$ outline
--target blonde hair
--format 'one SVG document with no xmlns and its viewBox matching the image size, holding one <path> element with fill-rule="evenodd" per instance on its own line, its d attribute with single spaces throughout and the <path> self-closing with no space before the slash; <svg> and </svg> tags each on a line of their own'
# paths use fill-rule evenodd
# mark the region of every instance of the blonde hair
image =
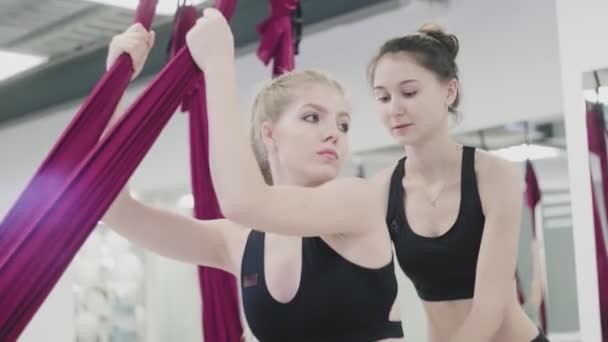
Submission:
<svg viewBox="0 0 608 342">
<path fill-rule="evenodd" d="M 316 70 L 308 69 L 307 70 L 288 72 L 274 78 L 268 81 L 261 86 L 256 96 L 252 107 L 251 126 L 251 142 L 255 155 L 257 161 L 267 184 L 271 185 L 273 182 L 268 158 L 268 154 L 262 139 L 262 132 L 261 127 L 264 122 L 278 122 L 285 109 L 297 96 L 295 88 L 307 83 L 320 83 L 335 87 L 339 91 L 346 96 L 346 92 L 340 83 L 325 73 Z"/>
</svg>

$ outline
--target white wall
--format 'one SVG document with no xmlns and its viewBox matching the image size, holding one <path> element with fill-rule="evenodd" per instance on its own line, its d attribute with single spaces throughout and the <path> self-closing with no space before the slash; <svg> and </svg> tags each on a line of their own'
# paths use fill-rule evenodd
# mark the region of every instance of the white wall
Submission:
<svg viewBox="0 0 608 342">
<path fill-rule="evenodd" d="M 582 341 L 601 341 L 598 301 L 598 294 L 592 214 L 586 131 L 582 76 L 584 72 L 608 67 L 608 45 L 601 43 L 605 38 L 605 22 L 608 11 L 608 2 L 600 0 L 557 0 L 557 7 L 563 100 L 569 157 L 570 186 L 572 201 L 573 230 L 576 262 L 578 298 Z"/>
<path fill-rule="evenodd" d="M 459 36 L 461 43 L 460 65 L 464 90 L 463 107 L 464 121 L 455 131 L 465 131 L 535 117 L 543 117 L 562 112 L 555 10 L 555 2 L 551 0 L 528 1 L 524 0 L 454 0 L 446 7 L 425 1 L 402 1 L 403 6 L 389 13 L 366 10 L 357 20 L 333 20 L 327 29 L 305 35 L 297 61 L 298 69 L 311 67 L 326 70 L 345 83 L 351 91 L 355 117 L 351 137 L 353 150 L 359 151 L 392 144 L 377 119 L 366 81 L 365 70 L 367 63 L 381 43 L 389 37 L 412 32 L 424 22 L 436 21 Z M 0 216 L 8 209 L 55 140 L 77 110 L 77 104 L 69 104 L 60 108 L 50 109 L 45 116 L 29 121 L 0 128 L 0 157 L 4 164 L 0 169 Z M 189 165 L 187 139 L 187 121 L 185 115 L 175 115 L 132 179 L 132 187 L 139 192 L 189 184 Z M 253 93 L 253 86 L 269 77 L 270 69 L 262 66 L 254 54 L 250 53 L 239 57 L 237 62 L 240 90 L 243 97 L 242 108 L 246 111 Z M 406 292 L 403 308 L 407 333 L 410 340 L 422 340 L 423 332 L 416 320 L 422 312 L 414 292 Z M 127 94 L 127 99 L 133 99 L 142 87 L 141 83 Z M 64 323 L 63 328 L 71 329 L 70 323 Z"/>
<path fill-rule="evenodd" d="M 35 315 L 18 340 L 20 342 L 60 341 L 75 341 L 75 333 L 74 298 L 71 287 L 73 276 L 69 269 L 61 278 L 50 294 L 41 308 Z"/>
<path fill-rule="evenodd" d="M 428 1 L 407 1 L 411 4 L 392 12 L 373 15 L 359 21 L 335 26 L 321 33 L 304 37 L 301 46 L 302 53 L 297 60 L 297 68 L 319 68 L 330 72 L 350 88 L 356 117 L 352 127 L 352 146 L 354 150 L 364 150 L 390 144 L 390 139 L 377 120 L 365 75 L 365 70 L 368 62 L 383 41 L 390 37 L 411 33 L 425 22 L 436 21 L 457 34 L 461 42 L 461 52 L 459 60 L 464 88 L 463 106 L 464 120 L 459 127 L 460 131 L 496 125 L 512 121 L 561 113 L 557 35 L 553 0 L 528 1 L 522 0 L 504 1 L 452 0 L 448 8 L 432 4 Z M 248 55 L 239 59 L 239 80 L 249 96 L 251 92 L 249 85 L 267 78 L 270 70 L 263 69 L 254 55 Z"/>
</svg>

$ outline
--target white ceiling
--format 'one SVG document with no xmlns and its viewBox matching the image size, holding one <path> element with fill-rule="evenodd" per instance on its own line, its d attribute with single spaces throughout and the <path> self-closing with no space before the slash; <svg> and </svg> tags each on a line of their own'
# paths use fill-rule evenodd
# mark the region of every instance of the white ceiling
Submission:
<svg viewBox="0 0 608 342">
<path fill-rule="evenodd" d="M 110 6 L 82 0 L 1 0 L 0 5 L 0 50 L 5 50 L 49 57 L 51 60 L 96 48 L 107 43 L 110 37 L 126 28 L 133 21 L 133 10 Z M 155 21 L 155 26 L 173 19 L 166 16 L 158 16 Z"/>
</svg>

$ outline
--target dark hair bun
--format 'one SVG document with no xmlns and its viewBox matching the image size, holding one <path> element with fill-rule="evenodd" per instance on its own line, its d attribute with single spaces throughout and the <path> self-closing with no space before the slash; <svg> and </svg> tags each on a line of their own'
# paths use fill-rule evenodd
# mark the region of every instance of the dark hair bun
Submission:
<svg viewBox="0 0 608 342">
<path fill-rule="evenodd" d="M 459 43 L 458 39 L 455 35 L 447 33 L 444 29 L 439 26 L 435 24 L 425 24 L 416 31 L 421 34 L 426 35 L 436 40 L 442 44 L 448 51 L 451 57 L 454 59 L 457 57 L 459 50 Z"/>
</svg>

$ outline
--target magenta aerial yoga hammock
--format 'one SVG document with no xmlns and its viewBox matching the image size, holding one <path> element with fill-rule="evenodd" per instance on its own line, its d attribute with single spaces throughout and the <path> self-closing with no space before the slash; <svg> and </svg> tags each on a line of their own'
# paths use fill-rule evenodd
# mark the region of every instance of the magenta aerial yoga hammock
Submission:
<svg viewBox="0 0 608 342">
<path fill-rule="evenodd" d="M 215 193 L 209 168 L 208 125 L 204 77 L 196 83 L 196 89 L 184 99 L 182 109 L 189 112 L 190 127 L 191 165 L 192 188 L 194 199 L 194 216 L 199 219 L 214 219 L 223 217 Z M 205 341 L 214 342 L 225 342 L 238 341 L 242 335 L 238 298 L 238 288 L 234 276 L 220 270 L 200 266 L 199 274 L 203 311 L 203 332 Z M 274 58 L 273 76 L 292 70 L 295 64 L 291 14 L 298 1 L 288 0 L 271 1 L 271 15 L 257 28 L 262 37 L 258 52 L 266 65 Z M 196 9 L 187 6 L 181 8 L 178 14 L 171 52 L 176 53 L 185 43 L 185 34 L 194 25 L 196 18 Z M 231 18 L 236 1 L 221 1 L 217 5 L 227 19 Z"/>
<path fill-rule="evenodd" d="M 261 40 L 257 52 L 258 58 L 266 65 L 274 59 L 272 75 L 276 76 L 288 71 L 292 71 L 295 67 L 296 44 L 294 44 L 294 29 L 292 25 L 292 14 L 297 8 L 300 0 L 270 0 L 270 16 L 257 27 L 258 32 L 261 36 Z"/>
<path fill-rule="evenodd" d="M 537 238 L 536 216 L 535 209 L 541 201 L 541 196 L 542 196 L 534 168 L 530 160 L 526 160 L 525 180 L 526 184 L 526 204 L 531 216 L 532 238 L 533 240 Z M 547 315 L 545 301 L 544 285 L 543 288 L 542 298 L 539 309 L 539 319 L 542 330 L 546 332 L 548 328 L 547 323 Z M 544 283 L 544 279 L 540 280 Z M 540 259 L 538 262 L 542 262 Z"/>
<path fill-rule="evenodd" d="M 100 142 L 96 144 L 124 90 L 132 75 L 130 61 L 122 57 L 117 64 L 103 79 L 51 152 L 0 226 L 1 257 L 0 264 L 0 341 L 15 341 L 54 286 L 94 227 L 137 167 L 185 96 L 193 87 L 201 74 L 184 47 L 167 65 L 115 126 Z M 142 0 L 140 8 L 148 9 L 147 15 L 152 18 L 155 1 Z"/>
<path fill-rule="evenodd" d="M 193 90 L 183 99 L 182 110 L 189 112 L 191 171 L 192 192 L 194 199 L 194 217 L 198 219 L 217 219 L 223 217 L 215 193 L 209 167 L 207 109 L 205 96 L 204 79 L 202 78 L 195 83 Z M 199 280 L 202 302 L 204 340 L 210 342 L 224 342 L 239 341 L 243 333 L 240 317 L 238 291 L 236 279 L 232 274 L 214 268 L 199 266 Z M 195 23 L 198 15 L 195 7 L 189 6 L 184 6 L 179 8 L 177 13 L 171 47 L 171 55 L 175 54 L 186 45 L 185 40 L 186 34 Z M 236 1 L 218 1 L 217 6 L 227 19 L 231 17 Z"/>
<path fill-rule="evenodd" d="M 0 225 L 0 301 L 0 341 L 16 340 L 50 292 L 81 246 L 137 167 L 185 96 L 192 92 L 201 75 L 186 48 L 182 48 L 133 104 L 122 118 L 104 138 L 97 143 L 132 74 L 132 67 L 128 57 L 123 56 L 102 79 L 57 143 Z M 156 0 L 141 0 L 136 20 L 149 27 Z M 220 8 L 230 12 L 234 9 L 234 2 L 220 2 Z"/>
<path fill-rule="evenodd" d="M 82 163 L 92 152 L 133 74 L 131 59 L 125 54 L 118 59 L 109 72 L 104 75 L 41 165 L 13 206 L 0 223 L 0 310 L 0 341 L 16 340 L 55 284 L 86 237 L 96 224 L 103 211 L 86 219 L 82 217 L 88 210 L 87 204 L 100 204 L 92 191 L 85 196 L 82 190 L 87 188 L 86 181 L 92 183 L 96 179 L 86 175 L 87 166 Z M 156 0 L 141 0 L 134 19 L 149 29 L 155 12 Z M 100 195 L 97 191 L 97 196 L 113 198 L 109 193 Z M 76 204 L 78 209 L 69 208 Z"/>
<path fill-rule="evenodd" d="M 194 216 L 199 219 L 214 219 L 223 217 L 215 193 L 209 168 L 208 125 L 204 77 L 196 83 L 196 89 L 184 99 L 182 109 L 189 112 L 190 127 L 191 167 L 192 187 L 194 199 Z M 238 289 L 235 277 L 223 271 L 207 267 L 199 267 L 199 278 L 203 310 L 203 332 L 205 341 L 216 342 L 225 342 L 238 341 L 242 335 L 238 298 Z M 291 23 L 291 14 L 297 1 L 271 1 L 271 15 L 259 29 L 262 39 L 259 50 L 265 52 L 265 64 L 274 58 L 274 75 L 294 69 L 294 47 Z M 173 38 L 172 54 L 185 45 L 185 34 L 194 25 L 196 18 L 196 10 L 191 7 L 183 7 L 178 14 L 176 25 L 176 32 Z M 227 19 L 231 18 L 236 1 L 224 1 L 216 4 Z"/>
<path fill-rule="evenodd" d="M 68 176 L 98 142 L 100 137 L 129 82 L 133 74 L 132 63 L 128 55 L 123 54 L 98 83 L 79 111 L 50 152 L 16 202 L 6 215 L 0 225 L 0 268 L 4 267 L 11 254 L 19 247 L 21 242 L 30 232 L 33 227 L 31 223 L 44 214 L 41 208 L 53 202 L 49 198 L 62 188 Z M 135 14 L 135 21 L 143 24 L 146 28 L 150 27 L 156 4 L 156 0 L 142 0 Z"/>
<path fill-rule="evenodd" d="M 592 200 L 594 220 L 594 225 L 598 281 L 601 324 L 603 341 L 608 341 L 608 252 L 600 215 L 602 215 L 595 195 L 596 191 L 592 181 Z M 603 195 L 605 207 L 603 215 L 608 215 L 608 160 L 606 142 L 606 131 L 605 124 L 603 120 L 603 111 L 600 104 L 589 104 L 589 108 L 586 116 L 587 124 L 588 143 L 589 152 L 597 155 L 600 161 L 601 173 L 601 186 L 600 191 Z"/>
<path fill-rule="evenodd" d="M 530 160 L 526 160 L 525 167 L 525 174 L 526 188 L 525 193 L 526 201 L 526 205 L 531 217 L 532 240 L 536 239 L 536 233 L 535 208 L 540 203 L 541 197 L 541 193 L 533 166 Z M 547 318 L 545 302 L 543 293 L 543 298 L 541 301 L 539 309 L 539 321 L 541 329 L 545 332 L 547 331 Z M 526 297 L 518 272 L 515 275 L 517 295 L 519 302 L 523 305 L 526 301 Z M 536 260 L 532 260 L 534 263 Z"/>
</svg>

